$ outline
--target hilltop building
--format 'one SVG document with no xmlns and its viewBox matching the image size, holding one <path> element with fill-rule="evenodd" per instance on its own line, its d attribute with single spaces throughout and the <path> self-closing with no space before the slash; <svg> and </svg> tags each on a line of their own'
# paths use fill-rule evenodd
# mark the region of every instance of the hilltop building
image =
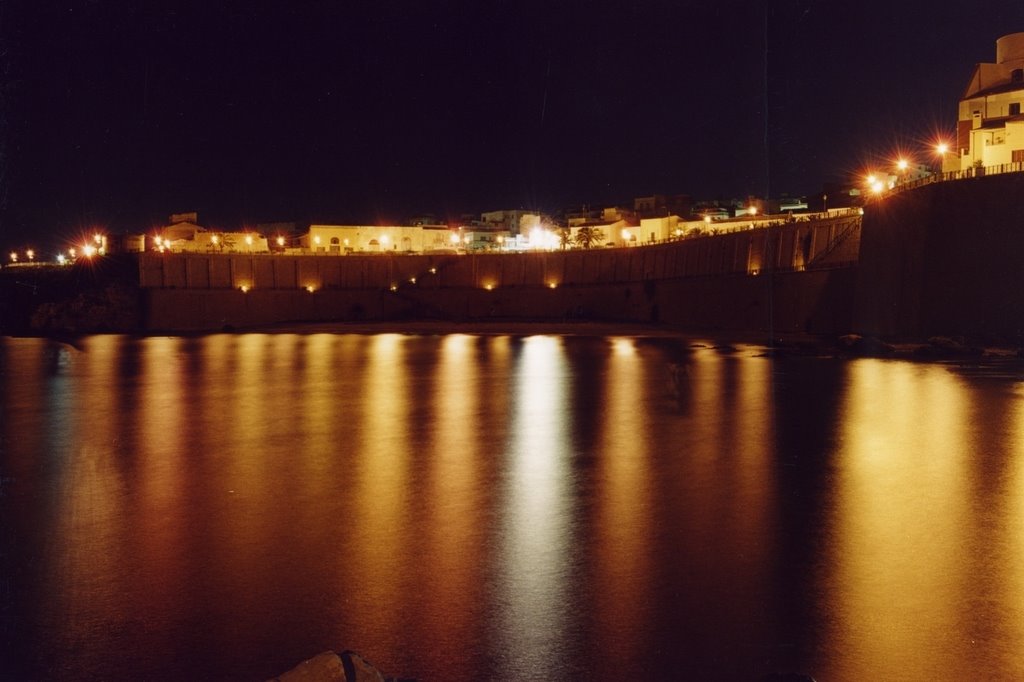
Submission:
<svg viewBox="0 0 1024 682">
<path fill-rule="evenodd" d="M 170 215 L 169 225 L 159 229 L 152 239 L 151 248 L 162 251 L 200 253 L 266 253 L 270 251 L 267 238 L 255 231 L 231 232 L 212 231 L 199 225 L 196 212 Z"/>
<path fill-rule="evenodd" d="M 954 171 L 982 167 L 992 167 L 1013 162 L 1024 162 L 1024 118 L 1020 109 L 1024 101 L 1024 32 L 1000 37 L 996 42 L 996 63 L 978 63 L 959 103 L 956 152 L 945 155 L 943 171 Z"/>
</svg>

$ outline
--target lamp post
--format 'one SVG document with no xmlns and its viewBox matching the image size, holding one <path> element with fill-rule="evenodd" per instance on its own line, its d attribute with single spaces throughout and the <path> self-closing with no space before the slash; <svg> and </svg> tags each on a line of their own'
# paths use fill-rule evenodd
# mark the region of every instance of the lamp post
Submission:
<svg viewBox="0 0 1024 682">
<path fill-rule="evenodd" d="M 938 172 L 945 172 L 945 157 L 949 150 L 949 145 L 945 142 L 939 142 L 934 149 L 939 158 L 939 165 Z"/>
</svg>

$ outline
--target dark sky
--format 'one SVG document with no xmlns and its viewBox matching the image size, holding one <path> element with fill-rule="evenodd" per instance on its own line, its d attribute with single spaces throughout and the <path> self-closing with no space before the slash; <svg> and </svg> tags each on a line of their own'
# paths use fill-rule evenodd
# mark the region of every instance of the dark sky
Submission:
<svg viewBox="0 0 1024 682">
<path fill-rule="evenodd" d="M 652 193 L 685 193 L 698 198 L 815 193 L 826 180 L 852 175 L 872 160 L 920 147 L 955 124 L 956 104 L 976 61 L 994 61 L 996 37 L 1024 30 L 1024 1 L 974 3 L 781 0 L 775 2 L 593 1 L 545 2 L 318 1 L 226 2 L 0 0 L 1 169 L 0 248 L 66 237 L 91 225 L 130 231 L 162 223 L 171 212 L 198 210 L 201 223 L 226 229 L 267 221 L 379 222 L 430 211 L 442 217 L 506 208 L 557 210 L 577 204 L 609 205 Z"/>
</svg>

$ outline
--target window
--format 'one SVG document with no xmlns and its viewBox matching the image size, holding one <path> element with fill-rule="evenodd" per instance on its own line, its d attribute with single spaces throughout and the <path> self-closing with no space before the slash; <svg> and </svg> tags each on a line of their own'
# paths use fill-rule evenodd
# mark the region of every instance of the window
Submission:
<svg viewBox="0 0 1024 682">
<path fill-rule="evenodd" d="M 1020 149 L 1018 150 L 1012 150 L 1012 162 L 1016 163 L 1020 163 L 1024 162 L 1024 149 Z"/>
<path fill-rule="evenodd" d="M 1011 82 L 1019 82 L 1024 81 L 1024 69 L 1015 69 L 1011 71 Z"/>
<path fill-rule="evenodd" d="M 1018 101 L 1013 103 L 1010 103 L 1009 108 L 1009 115 L 1012 116 L 1020 115 L 1021 111 L 1021 105 Z"/>
</svg>

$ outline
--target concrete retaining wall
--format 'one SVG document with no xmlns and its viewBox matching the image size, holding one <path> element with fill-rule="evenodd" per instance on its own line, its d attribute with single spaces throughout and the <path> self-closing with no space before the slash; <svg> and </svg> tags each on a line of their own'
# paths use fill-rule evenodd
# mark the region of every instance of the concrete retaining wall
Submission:
<svg viewBox="0 0 1024 682">
<path fill-rule="evenodd" d="M 244 293 L 238 290 L 144 289 L 144 316 L 146 329 L 192 331 L 244 328 L 286 322 L 360 321 L 414 319 L 468 320 L 481 319 L 529 320 L 567 320 L 580 319 L 664 323 L 685 329 L 709 331 L 842 333 L 849 330 L 856 268 L 830 270 L 685 278 L 606 284 L 544 286 L 504 286 L 491 289 L 463 287 L 404 287 L 397 290 L 320 290 L 310 293 L 303 290 L 253 289 Z"/>
<path fill-rule="evenodd" d="M 742 331 L 808 331 L 829 333 L 849 331 L 853 266 L 833 262 L 843 245 L 859 240 L 859 217 L 794 223 L 642 247 L 517 254 L 333 256 L 182 254 L 142 254 L 139 267 L 146 330 L 204 330 L 248 327 L 285 322 L 420 319 L 593 319 L 664 323 L 696 329 Z"/>
<path fill-rule="evenodd" d="M 885 198 L 866 207 L 862 231 L 861 253 L 854 314 L 854 328 L 861 333 L 893 338 L 926 338 L 930 336 L 961 336 L 996 342 L 1018 342 L 1024 335 L 1024 204 L 1018 198 L 1024 194 L 1024 174 L 1006 174 L 933 184 Z"/>
</svg>

